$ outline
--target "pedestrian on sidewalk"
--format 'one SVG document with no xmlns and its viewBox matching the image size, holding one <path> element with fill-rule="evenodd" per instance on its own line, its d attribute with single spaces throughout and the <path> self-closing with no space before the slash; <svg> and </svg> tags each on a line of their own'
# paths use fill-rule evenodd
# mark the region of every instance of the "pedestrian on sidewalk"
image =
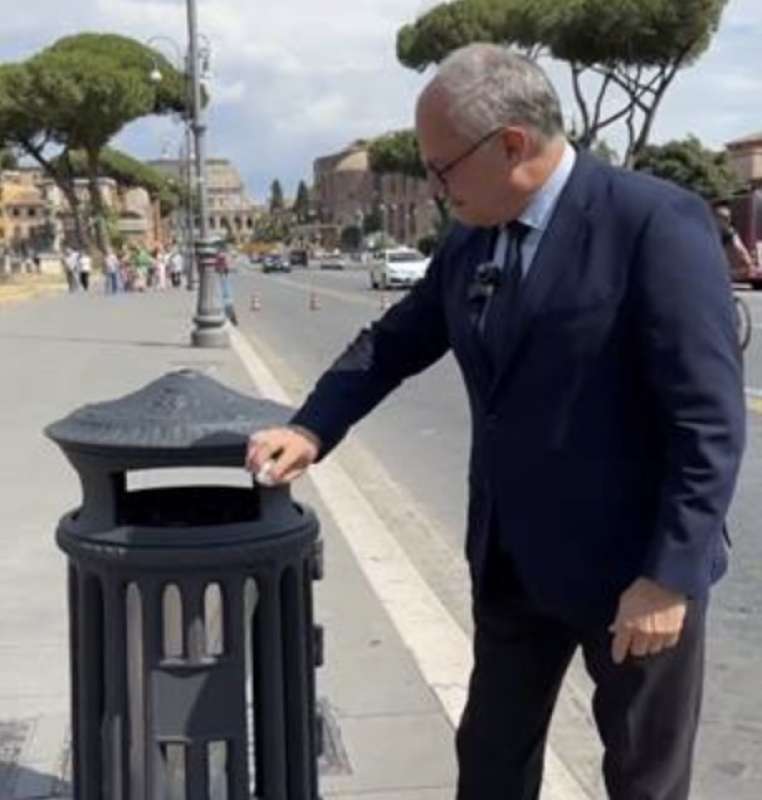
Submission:
<svg viewBox="0 0 762 800">
<path fill-rule="evenodd" d="M 91 257 L 87 251 L 83 251 L 79 257 L 78 265 L 81 287 L 86 293 L 89 289 L 90 277 L 92 270 L 92 261 Z"/>
<path fill-rule="evenodd" d="M 77 292 L 79 285 L 79 254 L 74 248 L 66 248 L 64 252 L 64 268 L 67 280 L 68 287 L 70 292 Z"/>
<path fill-rule="evenodd" d="M 227 251 L 227 247 L 224 243 L 220 243 L 215 262 L 215 270 L 218 276 L 222 303 L 225 314 L 227 318 L 233 325 L 237 326 L 238 322 L 235 310 L 232 289 L 230 282 L 230 257 Z"/>
<path fill-rule="evenodd" d="M 156 249 L 154 257 L 155 264 L 156 288 L 163 291 L 167 286 L 167 257 L 166 253 L 160 245 Z"/>
<path fill-rule="evenodd" d="M 445 58 L 417 101 L 416 126 L 421 155 L 434 193 L 449 200 L 455 222 L 421 282 L 353 342 L 318 383 L 289 426 L 259 433 L 250 440 L 246 465 L 263 483 L 289 482 L 332 451 L 349 429 L 406 378 L 434 363 L 452 348 L 464 376 L 473 420 L 466 550 L 473 582 L 474 664 L 467 704 L 455 739 L 459 767 L 457 800 L 537 800 L 540 790 L 547 729 L 562 679 L 578 646 L 595 686 L 594 717 L 605 748 L 603 774 L 610 800 L 689 800 L 692 754 L 702 694 L 706 610 L 711 586 L 727 567 L 725 518 L 732 497 L 744 444 L 745 413 L 741 364 L 725 260 L 708 207 L 698 196 L 648 176 L 610 166 L 568 144 L 557 94 L 539 66 L 499 46 L 475 43 Z"/>
<path fill-rule="evenodd" d="M 170 280 L 173 288 L 181 288 L 182 276 L 184 269 L 184 262 L 183 255 L 179 247 L 176 246 L 171 253 L 169 260 Z"/>
<path fill-rule="evenodd" d="M 104 265 L 106 284 L 106 294 L 117 294 L 119 287 L 119 276 L 120 264 L 119 259 L 113 250 L 109 249 L 106 255 Z"/>
</svg>

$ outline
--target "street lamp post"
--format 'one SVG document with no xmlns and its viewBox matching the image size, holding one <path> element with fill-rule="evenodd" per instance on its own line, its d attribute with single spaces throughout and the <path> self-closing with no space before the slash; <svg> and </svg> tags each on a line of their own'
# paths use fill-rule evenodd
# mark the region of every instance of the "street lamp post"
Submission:
<svg viewBox="0 0 762 800">
<path fill-rule="evenodd" d="M 187 271 L 187 290 L 196 290 L 198 283 L 198 274 L 195 265 L 194 253 L 195 249 L 195 220 L 193 170 L 193 151 L 192 130 L 186 119 L 184 148 L 182 161 L 183 179 L 187 192 L 185 215 L 183 226 L 184 232 L 184 254 Z"/>
<path fill-rule="evenodd" d="M 192 94 L 192 127 L 195 144 L 195 159 L 199 212 L 200 216 L 199 237 L 195 242 L 197 267 L 199 279 L 198 302 L 191 339 L 195 347 L 226 347 L 230 342 L 225 328 L 226 322 L 215 280 L 215 250 L 209 238 L 209 213 L 206 171 L 206 130 L 205 113 L 202 101 L 199 50 L 198 19 L 196 0 L 187 0 L 189 48 Z"/>
</svg>

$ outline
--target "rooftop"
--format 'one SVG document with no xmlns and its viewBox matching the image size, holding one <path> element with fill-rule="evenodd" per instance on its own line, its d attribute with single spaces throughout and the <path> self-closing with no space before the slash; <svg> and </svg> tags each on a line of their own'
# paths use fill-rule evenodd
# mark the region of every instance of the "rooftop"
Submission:
<svg viewBox="0 0 762 800">
<path fill-rule="evenodd" d="M 729 142 L 725 146 L 729 148 L 737 148 L 752 144 L 762 144 L 762 131 L 745 136 Z"/>
</svg>

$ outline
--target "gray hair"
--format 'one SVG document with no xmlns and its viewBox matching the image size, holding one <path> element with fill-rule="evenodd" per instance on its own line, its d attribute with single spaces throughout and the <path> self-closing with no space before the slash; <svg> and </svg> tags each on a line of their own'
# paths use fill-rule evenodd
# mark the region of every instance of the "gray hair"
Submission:
<svg viewBox="0 0 762 800">
<path fill-rule="evenodd" d="M 524 125 L 535 130 L 545 139 L 553 139 L 565 129 L 558 95 L 543 70 L 530 60 L 501 46 L 484 43 L 476 43 L 457 49 L 441 62 L 432 84 L 444 93 L 448 100 L 448 115 L 455 129 L 466 138 L 478 138 L 503 125 Z"/>
</svg>

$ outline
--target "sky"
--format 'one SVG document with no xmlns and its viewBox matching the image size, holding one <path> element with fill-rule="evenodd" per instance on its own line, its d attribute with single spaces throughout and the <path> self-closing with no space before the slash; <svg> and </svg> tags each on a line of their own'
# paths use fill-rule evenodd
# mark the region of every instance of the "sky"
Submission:
<svg viewBox="0 0 762 800">
<path fill-rule="evenodd" d="M 311 183 L 313 159 L 340 150 L 353 141 L 411 125 L 416 96 L 431 75 L 404 69 L 395 58 L 396 31 L 436 4 L 436 0 L 198 0 L 199 27 L 212 47 L 211 103 L 208 116 L 208 155 L 230 158 L 240 170 L 252 198 L 264 203 L 273 179 L 279 178 L 287 195 L 292 195 L 300 178 Z M 694 133 L 708 146 L 717 148 L 734 139 L 762 130 L 762 0 L 730 0 L 712 45 L 696 64 L 679 75 L 665 99 L 651 138 L 657 143 Z M 26 0 L 4 17 L 0 33 L 0 62 L 23 60 L 60 37 L 87 30 L 123 34 L 146 42 L 150 37 L 169 37 L 176 46 L 161 38 L 154 45 L 175 62 L 187 43 L 186 1 L 178 0 Z M 177 157 L 182 139 L 180 123 L 168 118 L 149 118 L 134 122 L 120 133 L 113 144 L 140 158 Z M 551 63 L 547 66 L 567 112 L 573 110 L 567 67 Z M 620 141 L 614 134 L 610 142 L 616 147 Z"/>
</svg>

